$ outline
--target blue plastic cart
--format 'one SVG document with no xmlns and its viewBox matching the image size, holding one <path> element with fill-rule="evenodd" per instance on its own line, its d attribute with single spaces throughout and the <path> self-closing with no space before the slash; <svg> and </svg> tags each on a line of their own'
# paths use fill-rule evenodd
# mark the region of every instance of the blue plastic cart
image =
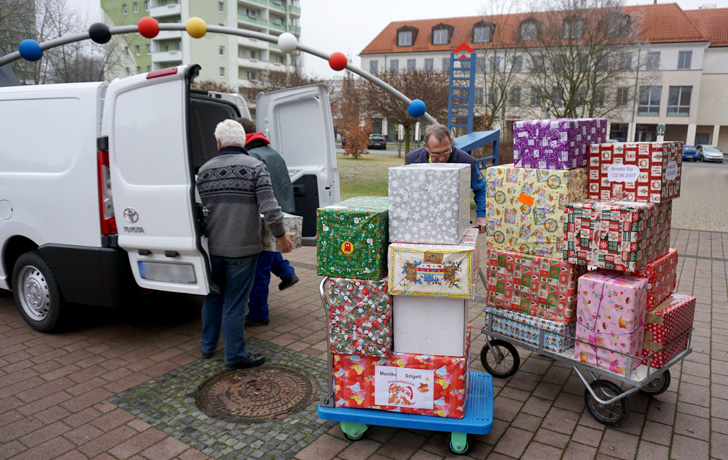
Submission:
<svg viewBox="0 0 728 460">
<path fill-rule="evenodd" d="M 333 380 L 333 356 L 328 352 L 328 385 L 325 389 L 317 411 L 320 419 L 340 422 L 341 429 L 347 438 L 353 441 L 361 439 L 370 425 L 451 432 L 449 447 L 454 454 L 461 455 L 467 453 L 470 447 L 467 438 L 467 434 L 488 434 L 492 430 L 493 412 L 493 393 L 492 378 L 488 373 L 471 371 L 469 375 L 469 385 L 468 398 L 464 418 L 460 419 L 393 412 L 370 409 L 359 409 L 334 407 Z M 329 310 L 324 292 L 324 286 L 328 278 L 324 278 L 320 285 L 320 294 L 325 311 L 328 317 Z"/>
</svg>

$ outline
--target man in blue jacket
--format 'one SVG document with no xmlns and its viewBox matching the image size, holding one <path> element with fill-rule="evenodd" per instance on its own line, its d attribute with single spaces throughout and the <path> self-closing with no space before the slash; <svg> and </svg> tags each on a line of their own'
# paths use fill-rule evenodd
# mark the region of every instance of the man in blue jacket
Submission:
<svg viewBox="0 0 728 460">
<path fill-rule="evenodd" d="M 465 151 L 452 146 L 452 138 L 450 132 L 446 126 L 438 124 L 434 124 L 427 127 L 424 134 L 423 147 L 406 154 L 406 164 L 419 163 L 462 163 L 471 165 L 471 187 L 473 191 L 476 205 L 476 219 L 475 223 L 479 228 L 479 233 L 484 233 L 486 229 L 486 209 L 485 205 L 486 195 L 486 183 L 479 171 L 475 159 Z"/>
</svg>

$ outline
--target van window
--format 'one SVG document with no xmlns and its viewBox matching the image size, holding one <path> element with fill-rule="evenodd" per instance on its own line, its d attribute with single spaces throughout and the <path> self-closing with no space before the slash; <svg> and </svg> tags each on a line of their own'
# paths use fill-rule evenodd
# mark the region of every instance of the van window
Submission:
<svg viewBox="0 0 728 460">
<path fill-rule="evenodd" d="M 204 163 L 217 154 L 216 141 L 214 135 L 214 131 L 218 123 L 226 119 L 234 119 L 240 116 L 236 107 L 226 101 L 214 100 L 206 96 L 192 94 L 190 102 L 190 126 L 191 148 L 193 163 L 193 169 L 195 174 Z"/>
</svg>

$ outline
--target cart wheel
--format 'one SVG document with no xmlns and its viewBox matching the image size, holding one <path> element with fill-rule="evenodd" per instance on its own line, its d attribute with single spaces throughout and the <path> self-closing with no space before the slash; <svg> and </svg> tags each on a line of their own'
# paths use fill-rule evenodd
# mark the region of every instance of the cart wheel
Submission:
<svg viewBox="0 0 728 460">
<path fill-rule="evenodd" d="M 616 427 L 621 425 L 626 421 L 629 416 L 630 411 L 628 399 L 624 398 L 609 404 L 602 404 L 595 400 L 588 388 L 585 391 L 585 404 L 591 415 L 598 421 L 604 425 Z M 606 400 L 610 400 L 620 395 L 622 391 L 617 385 L 609 381 L 603 380 L 596 380 L 590 383 L 591 388 L 599 399 Z"/>
<path fill-rule="evenodd" d="M 520 364 L 520 357 L 515 347 L 511 344 L 503 340 L 497 339 L 491 339 L 489 343 L 483 346 L 480 356 L 481 362 L 483 366 L 493 377 L 502 378 L 506 378 L 511 376 L 517 372 Z"/>
<path fill-rule="evenodd" d="M 348 440 L 353 441 L 357 441 L 363 438 L 365 432 L 368 428 L 368 426 L 363 424 L 348 422 L 340 422 L 340 426 L 342 431 Z"/>
<path fill-rule="evenodd" d="M 464 455 L 469 452 L 470 448 L 467 438 L 467 433 L 460 433 L 452 432 L 451 435 L 451 439 L 449 444 L 449 448 L 452 453 L 456 455 Z"/>
<path fill-rule="evenodd" d="M 669 387 L 671 382 L 671 378 L 670 371 L 668 370 L 664 372 L 664 373 L 652 380 L 639 390 L 643 393 L 653 396 L 659 395 L 665 392 Z"/>
</svg>

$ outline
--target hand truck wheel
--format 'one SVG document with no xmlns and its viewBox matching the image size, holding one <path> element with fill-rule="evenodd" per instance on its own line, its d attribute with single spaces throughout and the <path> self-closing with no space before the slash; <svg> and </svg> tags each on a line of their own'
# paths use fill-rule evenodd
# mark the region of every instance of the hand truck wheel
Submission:
<svg viewBox="0 0 728 460">
<path fill-rule="evenodd" d="M 625 398 L 605 404 L 596 401 L 587 387 L 584 395 L 586 407 L 592 416 L 599 422 L 606 426 L 616 427 L 621 425 L 628 419 L 630 411 L 629 401 Z M 619 396 L 622 392 L 621 388 L 612 382 L 605 380 L 595 380 L 589 385 L 598 398 L 604 401 L 608 401 Z"/>
<path fill-rule="evenodd" d="M 516 373 L 520 364 L 520 357 L 515 347 L 511 344 L 503 340 L 497 339 L 492 339 L 482 347 L 480 356 L 481 362 L 486 371 L 494 377 L 501 378 L 506 378 L 511 376 Z"/>
<path fill-rule="evenodd" d="M 464 455 L 468 453 L 470 449 L 470 447 L 466 433 L 460 433 L 452 432 L 449 444 L 449 448 L 452 453 L 456 455 Z"/>
<path fill-rule="evenodd" d="M 640 389 L 640 392 L 653 396 L 659 395 L 665 392 L 669 388 L 671 381 L 671 377 L 670 372 L 671 371 L 667 370 L 659 376 L 653 379 Z"/>
</svg>

